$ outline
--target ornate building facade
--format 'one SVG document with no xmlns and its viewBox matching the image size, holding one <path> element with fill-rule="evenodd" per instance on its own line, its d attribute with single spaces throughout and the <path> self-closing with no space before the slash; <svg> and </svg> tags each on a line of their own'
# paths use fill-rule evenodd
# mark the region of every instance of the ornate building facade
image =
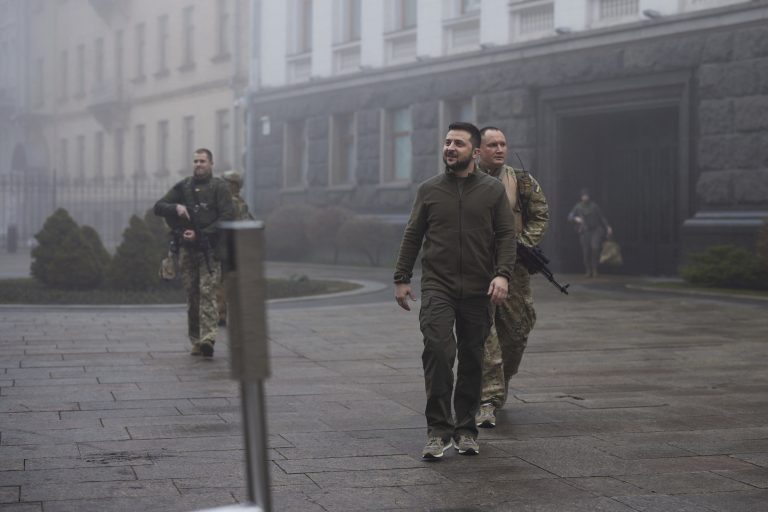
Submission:
<svg viewBox="0 0 768 512">
<path fill-rule="evenodd" d="M 250 94 L 249 107 L 257 122 L 252 140 L 257 165 L 251 183 L 255 211 L 265 214 L 286 203 L 338 204 L 364 214 L 404 223 L 419 182 L 441 171 L 440 142 L 449 121 L 461 119 L 504 129 L 511 147 L 542 184 L 551 204 L 552 224 L 544 245 L 559 270 L 579 269 L 576 235 L 565 220 L 582 187 L 588 187 L 607 215 L 627 256 L 625 271 L 650 274 L 673 274 L 688 253 L 719 242 L 753 246 L 756 230 L 768 213 L 768 2 L 760 0 L 386 0 L 379 2 L 347 0 L 290 0 L 286 2 L 261 2 L 260 83 Z"/>
</svg>

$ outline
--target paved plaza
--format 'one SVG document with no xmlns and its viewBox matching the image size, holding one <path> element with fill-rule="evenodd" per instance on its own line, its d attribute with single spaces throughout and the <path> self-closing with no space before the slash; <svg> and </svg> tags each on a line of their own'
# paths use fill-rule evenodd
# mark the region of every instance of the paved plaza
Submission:
<svg viewBox="0 0 768 512">
<path fill-rule="evenodd" d="M 574 283 L 571 296 L 562 296 L 541 278 L 534 278 L 539 321 L 497 428 L 480 432 L 481 455 L 466 458 L 451 451 L 437 464 L 420 461 L 425 432 L 421 345 L 416 312 L 404 313 L 390 299 L 389 270 L 353 271 L 312 267 L 306 272 L 314 277 L 342 275 L 383 284 L 385 289 L 343 298 L 282 302 L 269 307 L 272 376 L 267 385 L 271 481 L 275 512 L 364 511 L 575 511 L 634 512 L 768 511 L 768 302 L 726 300 L 625 290 L 618 279 Z M 185 316 L 181 307 L 90 308 L 6 307 L 0 307 L 0 510 L 4 512 L 191 511 L 243 501 L 245 489 L 238 385 L 230 379 L 224 331 L 213 361 L 188 356 L 184 340 Z"/>
</svg>

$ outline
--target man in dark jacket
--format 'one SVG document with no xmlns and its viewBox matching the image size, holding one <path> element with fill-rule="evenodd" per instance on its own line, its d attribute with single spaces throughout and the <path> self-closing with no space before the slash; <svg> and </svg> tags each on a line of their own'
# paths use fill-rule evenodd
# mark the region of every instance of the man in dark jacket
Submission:
<svg viewBox="0 0 768 512">
<path fill-rule="evenodd" d="M 396 301 L 403 309 L 410 310 L 409 299 L 416 300 L 410 286 L 412 271 L 423 240 L 420 325 L 424 340 L 423 362 L 427 400 L 425 412 L 428 426 L 428 441 L 421 455 L 426 459 L 438 459 L 454 443 L 460 454 L 475 454 L 479 453 L 475 415 L 479 407 L 482 382 L 483 347 L 492 323 L 492 304 L 499 304 L 507 297 L 509 280 L 513 271 L 516 251 L 514 222 L 503 185 L 497 180 L 475 169 L 473 158 L 480 143 L 479 129 L 470 123 L 452 123 L 442 146 L 446 172 L 421 183 L 402 239 L 394 276 Z M 459 359 L 455 394 L 453 372 L 457 350 Z M 457 419 L 454 424 L 451 412 L 451 395 Z"/>
<path fill-rule="evenodd" d="M 154 206 L 154 214 L 164 217 L 180 241 L 179 262 L 181 274 L 187 296 L 188 316 L 188 335 L 192 346 L 191 355 L 212 357 L 218 326 L 218 312 L 216 294 L 221 278 L 221 267 L 217 249 L 217 222 L 234 220 L 234 209 L 230 192 L 224 180 L 212 176 L 213 156 L 209 149 L 198 149 L 194 154 L 194 175 L 175 184 Z"/>
</svg>

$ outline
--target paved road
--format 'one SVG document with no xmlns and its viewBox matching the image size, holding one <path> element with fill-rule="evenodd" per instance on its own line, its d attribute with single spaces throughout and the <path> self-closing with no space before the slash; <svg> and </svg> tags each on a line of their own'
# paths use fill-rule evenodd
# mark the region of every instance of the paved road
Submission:
<svg viewBox="0 0 768 512">
<path fill-rule="evenodd" d="M 541 280 L 536 280 L 539 320 L 520 374 L 513 381 L 513 396 L 496 429 L 481 432 L 481 455 L 467 458 L 452 453 L 435 465 L 418 459 L 424 440 L 424 399 L 417 314 L 401 312 L 390 299 L 390 289 L 337 302 L 300 301 L 272 306 L 269 313 L 273 375 L 267 385 L 274 511 L 617 511 L 765 511 L 768 482 L 768 320 L 765 305 L 626 292 L 612 287 L 590 288 L 576 283 L 571 297 L 563 297 Z M 188 511 L 242 500 L 245 494 L 238 388 L 228 377 L 227 345 L 222 338 L 212 362 L 187 356 L 183 339 L 184 317 L 178 308 L 33 309 L 0 307 L 0 511 Z M 389 282 L 389 272 L 345 270 L 349 277 Z M 307 266 L 310 277 L 329 276 L 338 270 Z"/>
</svg>

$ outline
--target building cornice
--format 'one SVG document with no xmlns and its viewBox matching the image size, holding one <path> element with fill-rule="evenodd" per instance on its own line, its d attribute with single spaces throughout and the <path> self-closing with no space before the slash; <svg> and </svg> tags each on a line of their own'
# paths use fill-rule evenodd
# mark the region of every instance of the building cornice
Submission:
<svg viewBox="0 0 768 512">
<path fill-rule="evenodd" d="M 614 46 L 654 39 L 666 38 L 735 27 L 768 23 L 768 0 L 756 0 L 751 3 L 674 15 L 657 19 L 641 21 L 520 43 L 493 47 L 461 54 L 434 58 L 417 62 L 368 70 L 359 73 L 316 79 L 309 83 L 267 88 L 251 92 L 251 101 L 258 104 L 333 91 L 437 74 L 501 64 L 596 48 Z"/>
</svg>

